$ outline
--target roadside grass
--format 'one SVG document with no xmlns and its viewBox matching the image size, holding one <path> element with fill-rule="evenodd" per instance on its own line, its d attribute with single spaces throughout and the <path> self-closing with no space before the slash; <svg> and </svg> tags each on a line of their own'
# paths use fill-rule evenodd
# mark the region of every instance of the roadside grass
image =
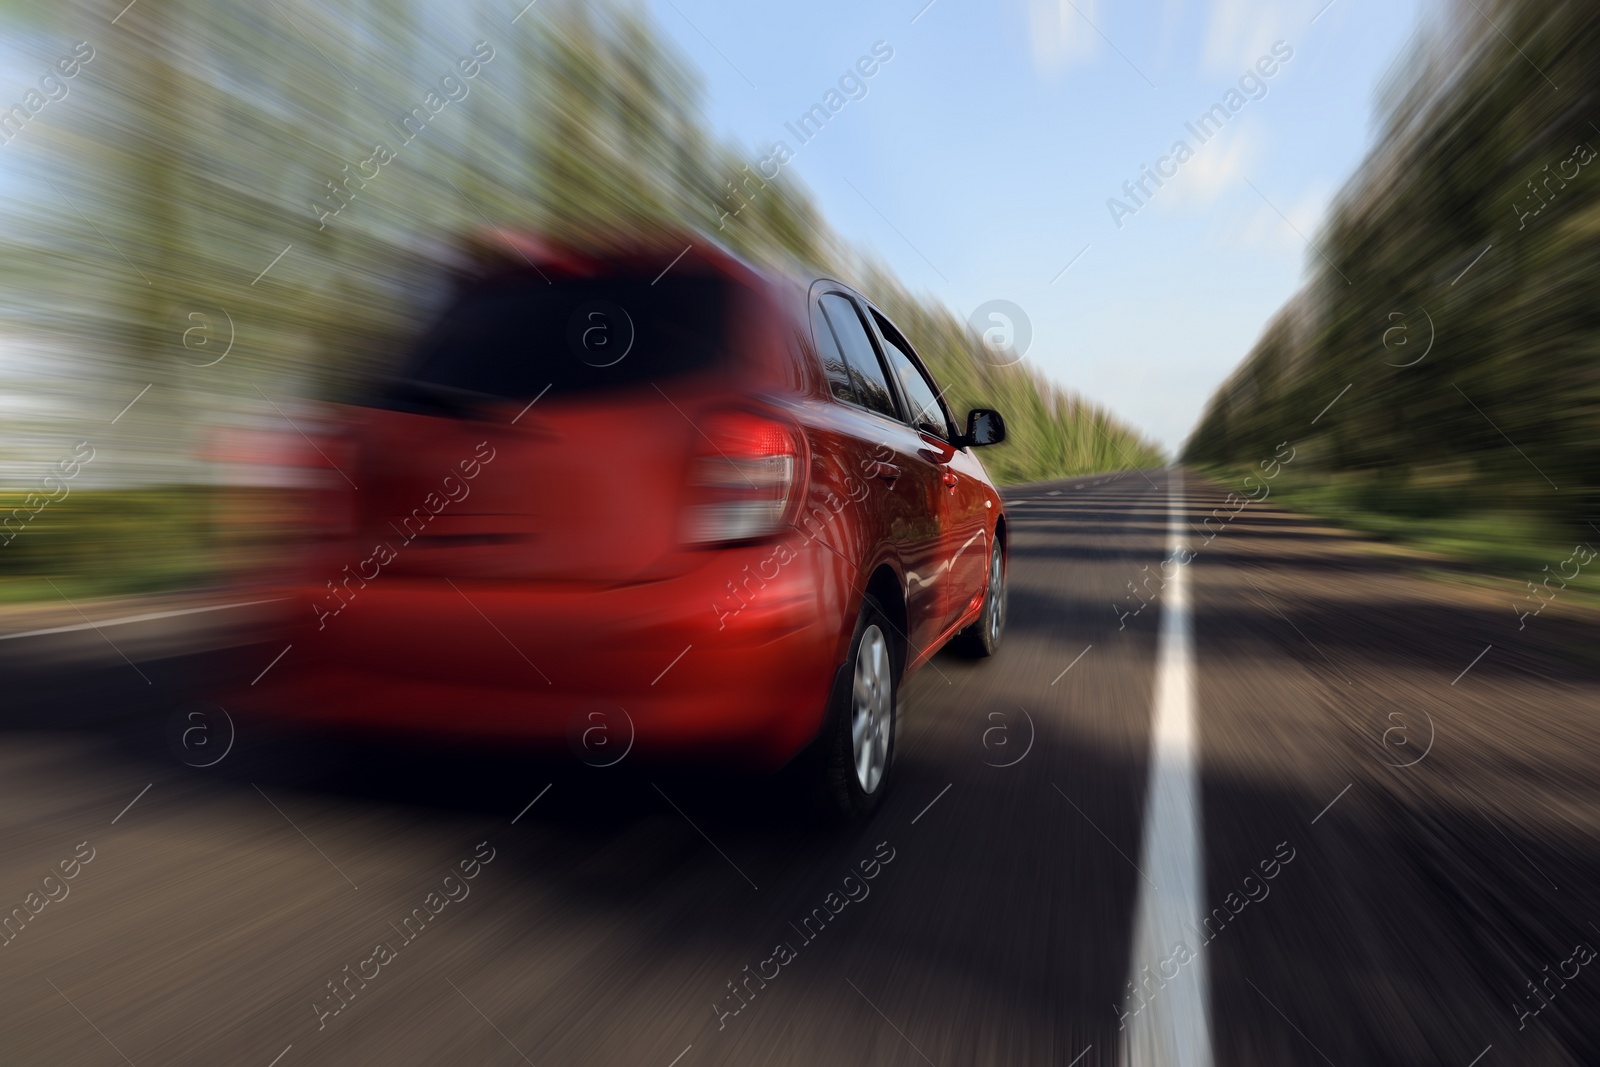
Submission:
<svg viewBox="0 0 1600 1067">
<path fill-rule="evenodd" d="M 1286 466 L 1272 482 L 1271 502 L 1368 536 L 1380 549 L 1415 559 L 1420 572 L 1510 592 L 1515 600 L 1534 596 L 1525 583 L 1531 582 L 1568 605 L 1600 608 L 1600 529 L 1567 528 L 1523 510 L 1497 509 L 1488 501 L 1463 495 L 1452 486 L 1431 486 L 1351 476 L 1298 475 Z M 1197 469 L 1243 495 L 1244 478 L 1261 473 L 1247 466 L 1203 465 Z M 1586 544 L 1596 557 L 1564 583 L 1561 572 L 1572 573 L 1575 546 Z"/>
<path fill-rule="evenodd" d="M 47 505 L 19 530 L 13 522 L 10 541 L 0 534 L 0 604 L 68 598 L 76 600 L 157 592 L 203 584 L 219 576 L 222 556 L 218 533 L 219 492 L 209 487 L 167 487 L 135 490 L 73 490 L 64 498 Z M 22 507 L 28 492 L 0 490 L 0 519 Z"/>
</svg>

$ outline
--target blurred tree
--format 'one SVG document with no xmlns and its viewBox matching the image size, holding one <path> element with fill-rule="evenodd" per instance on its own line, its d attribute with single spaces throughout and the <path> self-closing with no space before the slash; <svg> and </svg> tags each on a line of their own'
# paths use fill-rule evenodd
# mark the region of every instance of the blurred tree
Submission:
<svg viewBox="0 0 1600 1067">
<path fill-rule="evenodd" d="M 0 321 L 94 355 L 100 371 L 81 402 L 114 411 L 147 384 L 152 388 L 113 430 L 123 450 L 192 454 L 204 425 L 291 393 L 340 394 L 394 359 L 398 344 L 437 306 L 463 234 L 491 223 L 580 242 L 651 229 L 701 232 L 759 261 L 799 263 L 861 279 L 888 294 L 957 400 L 1008 403 L 1015 443 L 994 454 L 1007 476 L 1019 478 L 1160 459 L 1156 450 L 1100 412 L 1092 415 L 1122 450 L 1073 429 L 1090 410 L 1019 367 L 999 373 L 981 363 L 976 339 L 942 307 L 912 297 L 838 238 L 788 174 L 762 179 L 744 153 L 712 136 L 701 113 L 699 80 L 638 5 L 620 1 L 546 0 L 514 21 L 500 5 L 409 0 L 142 0 L 118 14 L 106 0 L 66 0 L 58 9 L 18 8 L 34 30 L 60 42 L 41 69 L 86 34 L 95 55 L 70 82 L 70 94 L 4 149 L 26 179 L 27 194 L 0 212 Z M 232 338 L 228 361 L 202 367 Z"/>
<path fill-rule="evenodd" d="M 1600 493 L 1600 166 L 1595 162 L 1600 136 L 1600 10 L 1589 0 L 1453 0 L 1382 91 L 1379 143 L 1340 196 L 1317 243 L 1330 262 L 1312 258 L 1311 278 L 1218 392 L 1185 448 L 1186 460 L 1253 464 L 1285 438 L 1295 442 L 1297 473 L 1316 472 L 1362 507 L 1420 516 L 1515 513 L 1592 534 Z M 1311 421 L 1348 384 L 1349 391 L 1325 418 Z"/>
</svg>

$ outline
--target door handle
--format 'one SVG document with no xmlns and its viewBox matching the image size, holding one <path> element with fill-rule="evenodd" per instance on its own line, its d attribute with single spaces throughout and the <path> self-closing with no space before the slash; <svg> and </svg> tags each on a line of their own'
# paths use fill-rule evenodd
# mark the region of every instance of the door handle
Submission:
<svg viewBox="0 0 1600 1067">
<path fill-rule="evenodd" d="M 958 478 L 953 472 L 945 471 L 941 477 L 942 483 L 953 493 L 958 485 Z"/>
<path fill-rule="evenodd" d="M 892 464 L 882 461 L 874 461 L 869 470 L 872 477 L 880 478 L 892 485 L 901 475 L 900 468 Z"/>
</svg>

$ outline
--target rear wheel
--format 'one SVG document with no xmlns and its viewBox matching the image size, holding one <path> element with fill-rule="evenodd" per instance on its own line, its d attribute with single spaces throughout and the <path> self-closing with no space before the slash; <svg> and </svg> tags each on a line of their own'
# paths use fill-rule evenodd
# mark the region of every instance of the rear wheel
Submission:
<svg viewBox="0 0 1600 1067">
<path fill-rule="evenodd" d="M 852 636 L 849 654 L 835 689 L 821 741 L 821 793 L 825 808 L 843 818 L 861 815 L 876 809 L 887 790 L 893 758 L 898 711 L 899 677 L 892 627 L 875 600 L 865 599 Z"/>
<path fill-rule="evenodd" d="M 956 635 L 951 644 L 952 649 L 971 658 L 991 657 L 998 649 L 1004 628 L 1006 604 L 1004 553 L 1000 542 L 996 539 L 991 550 L 987 585 L 982 612 L 976 621 Z"/>
</svg>

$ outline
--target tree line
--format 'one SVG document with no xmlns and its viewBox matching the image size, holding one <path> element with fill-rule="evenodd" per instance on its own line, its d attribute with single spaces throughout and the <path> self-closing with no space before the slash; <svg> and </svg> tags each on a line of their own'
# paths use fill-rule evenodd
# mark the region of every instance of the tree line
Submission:
<svg viewBox="0 0 1600 1067">
<path fill-rule="evenodd" d="M 668 226 L 711 233 L 754 260 L 800 262 L 862 285 L 897 315 L 958 408 L 992 403 L 1006 413 L 1012 440 L 989 453 L 998 477 L 1011 481 L 1161 462 L 1159 449 L 1115 418 L 1022 365 L 998 367 L 983 358 L 981 340 L 936 300 L 915 296 L 830 229 L 805 191 L 787 173 L 763 183 L 758 195 L 734 202 L 729 190 L 747 186 L 754 158 L 710 132 L 698 76 L 639 6 L 616 1 L 545 0 L 532 9 L 511 0 L 143 0 L 127 10 L 109 0 L 67 0 L 56 7 L 1 5 L 13 25 L 48 42 L 85 40 L 96 56 L 49 115 L 0 149 L 14 154 L 27 191 L 0 208 L 0 328 L 93 353 L 94 380 L 82 387 L 113 405 L 154 383 L 116 431 L 146 446 L 194 451 L 196 429 L 208 416 L 259 403 L 260 395 L 339 396 L 394 363 L 397 352 L 448 291 L 441 280 L 461 254 L 463 235 L 492 225 L 530 229 L 556 238 Z M 231 340 L 227 362 L 200 365 Z"/>
<path fill-rule="evenodd" d="M 1296 469 L 1353 508 L 1419 518 L 1512 515 L 1520 528 L 1594 532 L 1600 487 L 1600 176 L 1600 10 L 1589 0 L 1450 0 L 1396 65 L 1380 91 L 1378 136 L 1369 156 L 1338 196 L 1309 256 L 1309 277 L 1214 396 L 1183 451 L 1188 463 L 1252 465 L 1287 439 L 1297 451 Z"/>
</svg>

